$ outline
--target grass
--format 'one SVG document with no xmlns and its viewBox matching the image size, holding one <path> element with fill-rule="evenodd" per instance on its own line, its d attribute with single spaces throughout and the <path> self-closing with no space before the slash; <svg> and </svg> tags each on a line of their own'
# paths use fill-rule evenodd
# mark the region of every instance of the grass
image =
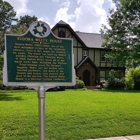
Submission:
<svg viewBox="0 0 140 140">
<path fill-rule="evenodd" d="M 46 140 L 80 140 L 96 138 L 115 136 L 128 135 L 140 134 L 140 91 L 121 91 L 91 90 L 66 90 L 68 91 L 56 92 L 47 92 L 45 100 L 46 110 Z M 30 90 L 32 91 L 0 91 L 0 140 L 38 140 L 38 100 L 36 91 Z"/>
</svg>

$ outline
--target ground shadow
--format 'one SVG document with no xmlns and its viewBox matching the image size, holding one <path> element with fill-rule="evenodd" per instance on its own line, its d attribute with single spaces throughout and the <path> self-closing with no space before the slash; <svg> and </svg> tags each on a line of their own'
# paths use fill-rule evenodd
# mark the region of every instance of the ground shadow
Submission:
<svg viewBox="0 0 140 140">
<path fill-rule="evenodd" d="M 19 101 L 24 99 L 21 97 L 16 97 L 11 94 L 6 93 L 2 92 L 0 92 L 0 101 L 16 101 L 14 100 Z"/>
</svg>

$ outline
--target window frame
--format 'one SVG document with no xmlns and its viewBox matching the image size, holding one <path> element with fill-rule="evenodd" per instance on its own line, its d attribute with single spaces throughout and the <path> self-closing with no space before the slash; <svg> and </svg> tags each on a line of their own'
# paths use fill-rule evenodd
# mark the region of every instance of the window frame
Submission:
<svg viewBox="0 0 140 140">
<path fill-rule="evenodd" d="M 65 38 L 66 36 L 66 35 L 65 31 L 61 30 L 58 32 L 58 37 Z"/>
<path fill-rule="evenodd" d="M 89 52 L 87 49 L 84 49 L 83 52 L 83 57 L 84 57 L 88 56 Z"/>
<path fill-rule="evenodd" d="M 105 70 L 101 71 L 100 72 L 100 81 L 105 80 L 106 72 Z M 101 73 L 103 73 L 104 71 L 103 77 Z"/>
<path fill-rule="evenodd" d="M 100 73 L 100 81 L 104 80 L 108 80 L 109 76 L 109 70 L 101 70 Z M 104 75 L 102 77 L 101 72 L 104 72 Z"/>
<path fill-rule="evenodd" d="M 106 62 L 106 56 L 105 58 L 106 51 L 105 50 L 101 50 L 100 53 L 100 58 L 101 62 Z M 105 52 L 104 53 L 104 54 L 101 53 Z M 104 60 L 102 60 L 103 57 Z"/>
</svg>

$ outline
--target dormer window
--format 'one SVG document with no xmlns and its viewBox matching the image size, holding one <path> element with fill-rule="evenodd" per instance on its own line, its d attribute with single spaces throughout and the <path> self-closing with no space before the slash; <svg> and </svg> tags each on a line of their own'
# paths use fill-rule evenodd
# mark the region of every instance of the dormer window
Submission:
<svg viewBox="0 0 140 140">
<path fill-rule="evenodd" d="M 60 30 L 58 36 L 64 38 L 65 38 L 65 32 L 62 30 Z"/>
</svg>

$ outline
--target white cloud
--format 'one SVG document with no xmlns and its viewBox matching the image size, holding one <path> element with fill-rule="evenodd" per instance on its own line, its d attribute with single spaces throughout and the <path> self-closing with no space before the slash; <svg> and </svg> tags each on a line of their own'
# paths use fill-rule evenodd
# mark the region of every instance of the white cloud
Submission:
<svg viewBox="0 0 140 140">
<path fill-rule="evenodd" d="M 73 28 L 74 28 L 74 22 L 71 22 L 71 20 L 75 18 L 75 15 L 73 14 L 68 14 L 69 8 L 71 6 L 71 2 L 68 0 L 65 1 L 61 3 L 63 4 L 60 4 L 60 8 L 58 9 L 54 20 L 55 22 L 56 23 L 60 21 L 61 20 L 62 20 L 67 23 Z"/>
<path fill-rule="evenodd" d="M 45 22 L 50 22 L 49 18 L 45 16 L 43 17 L 38 18 L 38 20 Z"/>
<path fill-rule="evenodd" d="M 69 8 L 71 3 L 69 2 L 71 1 L 67 0 L 61 3 L 63 4 L 60 4 L 60 7 L 65 7 Z"/>
<path fill-rule="evenodd" d="M 74 18 L 76 16 L 72 14 L 68 14 L 68 11 L 71 4 L 69 0 L 67 0 L 61 4 L 60 7 L 62 7 L 58 9 L 55 17 L 55 23 L 61 20 L 62 20 L 70 24 L 70 20 Z"/>
<path fill-rule="evenodd" d="M 113 4 L 112 0 L 107 0 L 107 1 L 110 5 L 110 10 L 111 8 L 115 9 L 116 7 L 114 3 Z"/>
<path fill-rule="evenodd" d="M 94 0 L 94 3 L 93 0 L 77 0 L 77 2 L 79 5 L 79 6 L 75 11 L 76 18 L 75 25 L 76 30 L 79 30 L 85 32 L 99 32 L 102 22 L 106 23 L 105 22 L 106 16 L 107 16 L 107 12 L 102 7 L 103 3 L 104 5 L 104 0 Z"/>
<path fill-rule="evenodd" d="M 67 7 L 65 8 L 61 8 L 57 11 L 55 19 L 55 22 L 57 22 L 62 19 L 66 22 L 68 22 L 68 15 L 67 11 L 68 13 L 68 8 Z"/>
<path fill-rule="evenodd" d="M 107 18 L 108 10 L 115 7 L 111 0 L 77 0 L 78 7 L 75 9 L 74 10 L 73 14 L 69 14 L 70 6 L 69 0 L 65 1 L 67 4 L 60 5 L 63 6 L 57 11 L 55 19 L 55 23 L 59 21 L 60 20 L 62 20 L 66 22 L 75 30 L 81 31 L 84 32 L 94 32 L 99 33 L 99 31 L 101 27 L 102 24 L 107 24 Z"/>
<path fill-rule="evenodd" d="M 27 8 L 27 6 L 28 0 L 4 0 L 10 3 L 13 7 L 17 14 L 17 16 L 24 14 L 28 14 L 32 12 Z"/>
<path fill-rule="evenodd" d="M 47 17 L 46 16 L 38 18 L 39 21 L 42 21 L 47 23 L 50 27 L 51 28 L 55 25 L 51 25 L 50 23 L 50 19 Z"/>
<path fill-rule="evenodd" d="M 58 21 L 62 20 L 67 23 L 74 29 L 74 24 L 75 26 L 74 22 L 71 22 L 72 19 L 75 18 L 75 15 L 69 14 L 68 13 L 69 8 L 65 7 L 66 8 L 61 8 L 57 11 L 55 19 L 55 23 L 60 22 Z"/>
<path fill-rule="evenodd" d="M 51 0 L 54 2 L 59 2 L 61 0 Z"/>
</svg>

